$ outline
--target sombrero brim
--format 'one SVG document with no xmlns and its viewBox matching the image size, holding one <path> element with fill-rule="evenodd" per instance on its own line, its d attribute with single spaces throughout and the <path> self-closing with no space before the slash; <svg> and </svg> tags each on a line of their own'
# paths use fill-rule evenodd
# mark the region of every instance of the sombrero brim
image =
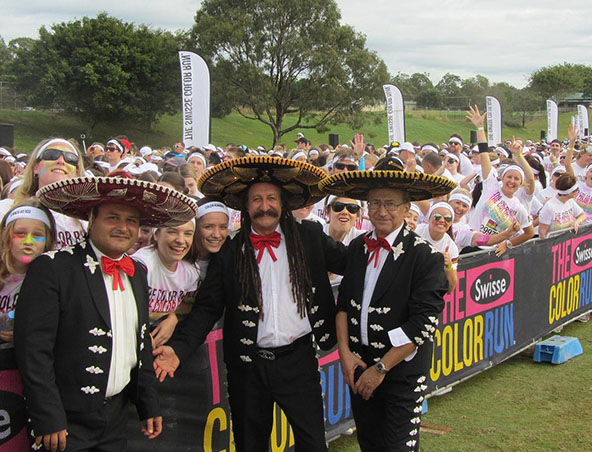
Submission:
<svg viewBox="0 0 592 452">
<path fill-rule="evenodd" d="M 325 193 L 354 199 L 367 200 L 369 190 L 379 188 L 389 188 L 402 190 L 408 192 L 411 201 L 423 200 L 445 195 L 452 191 L 458 185 L 453 181 L 444 177 L 416 172 L 381 170 L 372 170 L 370 171 L 354 171 L 338 173 L 324 179 L 319 184 L 319 188 Z"/>
<path fill-rule="evenodd" d="M 213 167 L 204 173 L 198 182 L 198 188 L 202 195 L 220 197 L 225 204 L 234 209 L 241 210 L 241 203 L 240 196 L 250 185 L 260 182 L 270 183 L 280 186 L 284 191 L 289 208 L 293 210 L 314 204 L 327 196 L 319 190 L 318 183 L 327 175 L 322 169 L 307 163 L 277 157 L 261 156 L 248 156 L 224 162 Z"/>
<path fill-rule="evenodd" d="M 46 207 L 72 217 L 88 221 L 91 212 L 94 207 L 107 203 L 118 203 L 137 208 L 140 213 L 140 225 L 152 227 L 174 226 L 186 223 L 197 215 L 197 203 L 188 197 L 170 188 L 153 183 L 129 178 L 107 177 L 77 177 L 56 182 L 43 187 L 35 194 Z"/>
</svg>

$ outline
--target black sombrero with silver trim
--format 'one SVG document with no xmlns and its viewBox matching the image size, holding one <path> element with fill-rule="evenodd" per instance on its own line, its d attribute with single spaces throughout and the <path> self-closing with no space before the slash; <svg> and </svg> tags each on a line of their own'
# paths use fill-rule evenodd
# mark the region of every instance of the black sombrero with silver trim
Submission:
<svg viewBox="0 0 592 452">
<path fill-rule="evenodd" d="M 369 171 L 352 171 L 335 174 L 324 179 L 319 184 L 320 190 L 328 194 L 362 200 L 367 200 L 369 190 L 380 188 L 389 188 L 402 190 L 408 192 L 411 201 L 423 200 L 445 195 L 452 191 L 458 185 L 453 181 L 444 177 L 415 172 L 388 170 L 371 170 Z"/>
<path fill-rule="evenodd" d="M 290 209 L 296 209 L 314 204 L 327 196 L 319 190 L 318 183 L 327 175 L 322 169 L 307 163 L 277 157 L 261 156 L 248 156 L 224 162 L 213 167 L 204 173 L 198 181 L 198 190 L 205 195 L 220 197 L 226 205 L 234 209 L 241 210 L 241 204 L 240 195 L 252 184 L 261 182 L 274 184 L 281 187 L 285 195 Z"/>
<path fill-rule="evenodd" d="M 72 217 L 84 220 L 89 220 L 92 209 L 99 205 L 107 203 L 118 203 L 137 208 L 140 213 L 140 225 L 153 227 L 174 226 L 186 223 L 195 217 L 198 209 L 196 202 L 181 193 L 167 187 L 153 183 L 129 178 L 115 177 L 77 177 L 56 182 L 45 186 L 38 190 L 36 195 L 46 207 Z"/>
</svg>

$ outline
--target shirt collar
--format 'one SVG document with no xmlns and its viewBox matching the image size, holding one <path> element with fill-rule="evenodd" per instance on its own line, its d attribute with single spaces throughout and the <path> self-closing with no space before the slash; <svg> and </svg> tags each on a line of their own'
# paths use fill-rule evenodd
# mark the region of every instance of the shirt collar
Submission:
<svg viewBox="0 0 592 452">
<path fill-rule="evenodd" d="M 98 260 L 100 261 L 102 257 L 105 257 L 111 259 L 115 261 L 119 261 L 120 260 L 128 254 L 122 254 L 119 258 L 113 259 L 103 253 L 95 246 L 90 238 L 88 240 Z"/>
<path fill-rule="evenodd" d="M 404 221 L 399 227 L 385 237 L 388 243 L 392 246 L 402 228 L 406 225 Z M 371 234 L 371 238 L 376 239 L 378 238 L 374 229 Z"/>
</svg>

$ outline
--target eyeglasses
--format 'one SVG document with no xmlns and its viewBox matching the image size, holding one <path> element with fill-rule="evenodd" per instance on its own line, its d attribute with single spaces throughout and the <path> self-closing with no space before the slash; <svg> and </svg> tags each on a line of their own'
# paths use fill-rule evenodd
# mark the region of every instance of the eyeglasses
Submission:
<svg viewBox="0 0 592 452">
<path fill-rule="evenodd" d="M 370 210 L 378 210 L 383 206 L 388 211 L 394 211 L 400 206 L 404 204 L 406 204 L 406 202 L 404 202 L 398 203 L 392 200 L 383 201 L 377 200 L 371 200 L 367 202 L 369 211 Z"/>
<path fill-rule="evenodd" d="M 357 214 L 360 210 L 360 206 L 356 204 L 348 204 L 340 202 L 335 202 L 331 204 L 331 209 L 335 212 L 341 212 L 345 207 L 349 213 L 353 214 Z"/>
<path fill-rule="evenodd" d="M 435 222 L 438 222 L 444 219 L 446 223 L 451 223 L 452 221 L 452 216 L 450 215 L 444 215 L 437 213 L 435 213 L 432 218 L 433 218 Z"/>
<path fill-rule="evenodd" d="M 342 170 L 347 169 L 347 171 L 354 171 L 358 169 L 357 165 L 353 164 L 347 164 L 339 163 L 335 163 L 334 167 L 339 170 Z"/>
<path fill-rule="evenodd" d="M 79 161 L 79 155 L 70 152 L 66 152 L 56 149 L 48 149 L 43 152 L 39 158 L 39 160 L 50 161 L 54 161 L 58 160 L 61 155 L 65 162 L 71 165 L 77 165 Z"/>
</svg>

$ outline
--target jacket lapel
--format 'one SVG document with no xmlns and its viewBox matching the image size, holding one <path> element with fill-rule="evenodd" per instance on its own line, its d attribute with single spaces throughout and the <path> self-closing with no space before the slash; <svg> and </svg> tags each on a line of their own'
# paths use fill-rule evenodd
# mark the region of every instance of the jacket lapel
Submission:
<svg viewBox="0 0 592 452">
<path fill-rule="evenodd" d="M 384 296 L 391 286 L 393 282 L 397 280 L 396 275 L 399 271 L 402 263 L 404 260 L 404 253 L 408 250 L 406 244 L 408 243 L 407 236 L 410 234 L 405 223 L 396 238 L 382 268 L 372 295 L 370 305 L 374 305 L 376 301 Z"/>
<path fill-rule="evenodd" d="M 92 248 L 88 242 L 81 242 L 85 245 L 79 244 L 76 248 L 79 252 L 88 286 L 93 301 L 97 310 L 107 325 L 111 328 L 110 313 L 103 275 L 100 266 L 101 265 L 96 256 Z"/>
</svg>

